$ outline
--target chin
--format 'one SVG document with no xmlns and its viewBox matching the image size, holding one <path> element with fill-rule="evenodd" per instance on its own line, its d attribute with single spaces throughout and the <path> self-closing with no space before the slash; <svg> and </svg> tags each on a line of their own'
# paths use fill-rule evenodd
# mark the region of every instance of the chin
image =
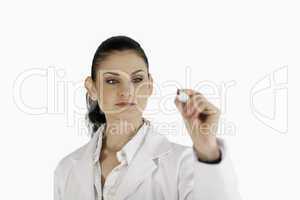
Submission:
<svg viewBox="0 0 300 200">
<path fill-rule="evenodd" d="M 137 118 L 141 116 L 141 112 L 136 108 L 134 109 L 124 108 L 124 110 L 115 113 L 114 115 L 119 117 L 122 118 Z"/>
</svg>

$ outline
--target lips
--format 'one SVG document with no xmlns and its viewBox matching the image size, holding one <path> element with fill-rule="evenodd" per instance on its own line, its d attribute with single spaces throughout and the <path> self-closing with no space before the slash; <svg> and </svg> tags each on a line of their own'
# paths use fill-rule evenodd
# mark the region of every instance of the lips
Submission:
<svg viewBox="0 0 300 200">
<path fill-rule="evenodd" d="M 135 103 L 131 102 L 120 102 L 115 105 L 122 106 L 131 105 L 135 105 Z"/>
</svg>

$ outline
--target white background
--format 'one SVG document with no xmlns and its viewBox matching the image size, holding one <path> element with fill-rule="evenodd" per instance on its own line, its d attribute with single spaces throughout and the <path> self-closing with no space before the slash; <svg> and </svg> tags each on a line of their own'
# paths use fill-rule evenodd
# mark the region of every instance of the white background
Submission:
<svg viewBox="0 0 300 200">
<path fill-rule="evenodd" d="M 294 91 L 299 83 L 298 73 L 300 49 L 299 8 L 297 1 L 266 1 L 262 0 L 242 1 L 161 1 L 157 2 L 127 1 L 14 1 L 0 2 L 1 35 L 0 39 L 1 93 L 1 126 L 0 155 L 1 161 L 0 182 L 1 186 L 0 199 L 52 199 L 53 170 L 61 158 L 87 142 L 89 138 L 84 124 L 85 104 L 83 81 L 89 73 L 94 52 L 101 42 L 108 37 L 121 34 L 129 36 L 140 42 L 148 57 L 151 71 L 158 89 L 149 101 L 145 116 L 155 122 L 184 125 L 173 103 L 176 88 L 165 84 L 177 82 L 181 88 L 193 88 L 198 82 L 221 89 L 210 98 L 223 110 L 222 124 L 234 127 L 233 131 L 221 131 L 230 148 L 230 152 L 239 180 L 239 187 L 244 200 L 265 199 L 299 199 L 300 195 L 297 190 L 299 186 L 299 129 L 296 123 L 296 113 L 299 109 L 298 91 Z M 190 139 L 179 131 L 175 134 L 167 134 L 168 138 L 179 143 L 190 145 Z M 225 83 L 233 83 L 224 93 L 221 85 Z"/>
</svg>

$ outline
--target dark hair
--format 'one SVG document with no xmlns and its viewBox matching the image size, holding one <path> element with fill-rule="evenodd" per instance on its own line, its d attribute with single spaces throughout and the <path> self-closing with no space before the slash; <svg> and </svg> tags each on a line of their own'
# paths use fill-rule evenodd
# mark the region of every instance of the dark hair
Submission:
<svg viewBox="0 0 300 200">
<path fill-rule="evenodd" d="M 93 81 L 96 81 L 97 65 L 113 52 L 118 51 L 133 50 L 137 55 L 141 57 L 144 61 L 148 71 L 149 69 L 149 65 L 147 57 L 144 51 L 138 42 L 127 36 L 119 35 L 121 36 L 114 36 L 109 38 L 102 42 L 95 52 L 94 57 L 92 62 L 91 77 Z M 97 101 L 93 101 L 86 92 L 86 97 L 87 107 L 88 111 L 86 117 L 88 121 L 88 126 L 94 133 L 102 124 L 106 123 L 105 115 L 101 110 L 99 106 Z M 149 77 L 149 70 L 148 75 Z"/>
</svg>

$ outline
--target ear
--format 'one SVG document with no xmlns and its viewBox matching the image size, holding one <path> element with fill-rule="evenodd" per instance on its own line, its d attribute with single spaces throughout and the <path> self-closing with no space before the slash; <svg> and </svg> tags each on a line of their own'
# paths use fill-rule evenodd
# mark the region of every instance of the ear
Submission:
<svg viewBox="0 0 300 200">
<path fill-rule="evenodd" d="M 149 91 L 149 96 L 151 96 L 153 92 L 153 79 L 151 74 L 149 72 L 149 81 L 148 85 Z"/>
<path fill-rule="evenodd" d="M 84 85 L 87 90 L 88 94 L 93 101 L 96 101 L 97 99 L 97 92 L 96 88 L 94 84 L 94 82 L 90 76 L 88 76 L 85 80 Z"/>
</svg>

